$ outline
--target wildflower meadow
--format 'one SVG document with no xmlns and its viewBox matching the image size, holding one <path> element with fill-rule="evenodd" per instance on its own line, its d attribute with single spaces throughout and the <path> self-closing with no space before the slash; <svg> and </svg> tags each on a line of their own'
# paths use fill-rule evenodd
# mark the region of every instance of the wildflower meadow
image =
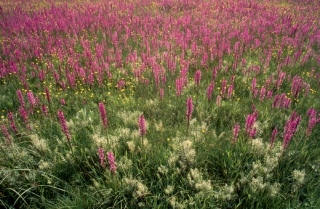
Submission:
<svg viewBox="0 0 320 209">
<path fill-rule="evenodd" d="M 0 0 L 0 208 L 122 208 L 264 208 L 273 209 L 320 208 L 320 1 L 313 0 L 103 0 Z"/>
</svg>

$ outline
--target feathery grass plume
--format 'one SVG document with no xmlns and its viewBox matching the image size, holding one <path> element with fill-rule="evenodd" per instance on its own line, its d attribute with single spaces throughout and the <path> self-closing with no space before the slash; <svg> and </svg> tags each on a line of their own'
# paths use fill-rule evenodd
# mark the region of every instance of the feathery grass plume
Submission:
<svg viewBox="0 0 320 209">
<path fill-rule="evenodd" d="M 69 148 L 73 148 L 71 146 L 71 141 L 70 143 L 71 138 L 70 136 L 68 127 L 63 113 L 61 110 L 58 110 L 58 116 L 60 123 L 60 124 L 62 128 L 63 132 L 67 138 L 69 146 L 71 147 Z"/>
<path fill-rule="evenodd" d="M 105 162 L 104 149 L 100 147 L 99 149 L 98 147 L 98 152 L 101 166 L 104 167 L 105 167 Z"/>
<path fill-rule="evenodd" d="M 229 185 L 225 184 L 225 185 L 219 188 L 219 190 L 214 196 L 216 199 L 224 201 L 229 201 L 233 199 L 237 195 L 233 194 L 235 193 L 235 189 L 234 185 Z"/>
<path fill-rule="evenodd" d="M 132 168 L 133 163 L 131 159 L 130 159 L 126 156 L 122 156 L 118 162 L 117 163 L 117 169 L 126 173 L 130 172 L 130 171 Z"/>
<path fill-rule="evenodd" d="M 51 151 L 48 147 L 46 140 L 47 139 L 42 139 L 36 134 L 31 134 L 30 137 L 32 143 L 37 150 L 43 153 L 49 153 Z"/>
<path fill-rule="evenodd" d="M 300 170 L 302 171 L 298 170 L 294 170 L 292 173 L 293 178 L 296 182 L 298 186 L 301 186 L 305 181 L 305 177 L 306 175 L 305 170 Z"/>
<path fill-rule="evenodd" d="M 115 160 L 113 152 L 108 152 L 107 154 L 108 158 L 108 162 L 110 166 L 110 171 L 114 174 L 115 174 L 117 169 Z"/>
<path fill-rule="evenodd" d="M 140 115 L 139 120 L 138 118 L 139 132 L 141 137 L 143 138 L 143 137 L 146 133 L 146 123 L 145 119 L 143 115 Z"/>
<path fill-rule="evenodd" d="M 101 103 L 100 101 L 99 105 L 100 115 L 103 125 L 104 128 L 107 129 L 107 120 L 105 107 L 102 101 Z"/>
</svg>

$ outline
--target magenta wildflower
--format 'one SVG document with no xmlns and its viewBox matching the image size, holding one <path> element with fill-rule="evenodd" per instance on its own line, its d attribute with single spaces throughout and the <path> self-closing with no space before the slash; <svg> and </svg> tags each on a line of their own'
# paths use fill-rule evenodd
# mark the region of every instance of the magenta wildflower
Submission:
<svg viewBox="0 0 320 209">
<path fill-rule="evenodd" d="M 140 115 L 139 120 L 138 118 L 139 129 L 140 135 L 143 139 L 143 137 L 146 133 L 146 124 L 145 119 L 143 115 Z"/>
<path fill-rule="evenodd" d="M 272 135 L 270 141 L 270 147 L 273 147 L 274 145 L 275 139 L 278 132 L 278 129 L 276 128 L 272 131 Z"/>
<path fill-rule="evenodd" d="M 125 85 L 126 84 L 124 80 L 119 80 L 117 86 L 118 90 L 124 89 L 123 88 Z"/>
<path fill-rule="evenodd" d="M 66 136 L 68 140 L 68 141 L 70 145 L 70 137 L 69 130 L 67 126 L 65 118 L 63 112 L 60 110 L 58 110 L 58 115 L 60 122 L 63 132 Z"/>
<path fill-rule="evenodd" d="M 307 136 L 310 136 L 312 134 L 312 130 L 315 125 L 319 122 L 320 122 L 320 118 L 317 119 L 317 113 L 315 109 L 311 108 L 307 111 L 307 116 L 309 116 L 308 128 L 307 128 L 306 132 Z"/>
<path fill-rule="evenodd" d="M 192 114 L 193 110 L 193 106 L 192 99 L 190 96 L 187 100 L 186 104 L 187 108 L 186 113 L 187 120 L 190 121 Z"/>
<path fill-rule="evenodd" d="M 104 128 L 107 129 L 107 119 L 105 107 L 102 101 L 101 103 L 100 101 L 99 106 L 100 114 L 103 125 Z"/>
<path fill-rule="evenodd" d="M 197 70 L 194 77 L 194 81 L 196 86 L 198 86 L 200 84 L 201 76 L 201 71 L 199 70 Z"/>
<path fill-rule="evenodd" d="M 266 90 L 263 86 L 260 90 L 260 96 L 259 100 L 262 101 L 264 100 L 266 94 Z"/>
<path fill-rule="evenodd" d="M 55 71 L 53 72 L 56 83 L 57 85 L 60 81 L 60 78 L 57 72 Z"/>
<path fill-rule="evenodd" d="M 10 127 L 14 133 L 15 134 L 19 133 L 18 132 L 16 126 L 14 122 L 11 122 L 10 125 Z"/>
<path fill-rule="evenodd" d="M 305 96 L 308 96 L 310 88 L 310 84 L 307 84 L 305 91 Z"/>
<path fill-rule="evenodd" d="M 20 115 L 22 119 L 23 119 L 25 124 L 29 123 L 28 122 L 28 116 L 27 112 L 22 105 L 19 109 Z"/>
<path fill-rule="evenodd" d="M 212 79 L 214 80 L 216 78 L 217 74 L 217 69 L 215 66 L 212 70 Z"/>
<path fill-rule="evenodd" d="M 310 136 L 312 133 L 312 129 L 318 122 L 318 120 L 314 117 L 312 118 L 310 118 L 308 123 L 308 127 L 306 131 L 307 136 Z"/>
<path fill-rule="evenodd" d="M 227 98 L 231 98 L 232 97 L 233 89 L 234 88 L 233 84 L 231 85 L 230 85 L 228 89 L 228 93 Z"/>
<path fill-rule="evenodd" d="M 223 78 L 221 92 L 222 97 L 223 99 L 226 92 L 226 80 L 224 79 Z"/>
<path fill-rule="evenodd" d="M 44 90 L 45 88 L 46 97 L 49 104 L 51 102 L 50 93 L 47 87 L 45 85 Z"/>
<path fill-rule="evenodd" d="M 22 92 L 20 91 L 22 90 L 17 90 L 17 93 L 16 91 L 18 98 L 18 99 L 22 108 L 23 106 L 24 108 L 25 104 Z"/>
<path fill-rule="evenodd" d="M 208 100 L 211 100 L 212 96 L 212 94 L 214 87 L 214 82 L 212 81 L 208 87 L 207 90 L 207 96 Z"/>
<path fill-rule="evenodd" d="M 176 94 L 177 96 L 181 96 L 183 87 L 183 78 L 177 78 L 176 81 Z"/>
<path fill-rule="evenodd" d="M 45 105 L 43 104 L 41 107 L 41 109 L 44 115 L 47 116 L 48 116 L 48 111 Z"/>
<path fill-rule="evenodd" d="M 254 94 L 254 93 L 256 86 L 256 78 L 253 78 L 251 88 L 252 93 Z"/>
<path fill-rule="evenodd" d="M 220 107 L 221 106 L 221 102 L 222 98 L 219 94 L 216 99 L 216 104 Z"/>
<path fill-rule="evenodd" d="M 160 88 L 159 92 L 160 100 L 162 100 L 164 96 L 164 92 L 163 88 Z"/>
<path fill-rule="evenodd" d="M 257 112 L 252 113 L 254 114 L 249 114 L 246 119 L 246 124 L 245 129 L 247 133 L 247 134 L 251 135 L 254 134 L 255 136 L 255 133 L 250 131 L 252 131 L 252 128 L 256 120 L 258 115 Z"/>
<path fill-rule="evenodd" d="M 297 116 L 296 112 L 293 112 L 289 120 L 288 120 L 284 129 L 284 135 L 283 133 L 284 138 L 283 143 L 283 149 L 286 149 L 291 139 L 295 133 L 297 129 L 297 125 L 298 126 L 301 119 L 301 116 Z"/>
<path fill-rule="evenodd" d="M 103 148 L 98 148 L 99 157 L 101 166 L 104 167 L 105 167 L 105 159 L 104 152 Z"/>
<path fill-rule="evenodd" d="M 291 88 L 291 93 L 294 98 L 297 98 L 300 91 L 303 80 L 302 78 L 297 75 L 293 78 Z"/>
<path fill-rule="evenodd" d="M 116 173 L 116 169 L 117 169 L 115 160 L 114 155 L 112 152 L 109 152 L 107 153 L 108 157 L 108 162 L 110 166 L 110 171 L 114 174 Z"/>
<path fill-rule="evenodd" d="M 280 98 L 281 98 L 280 95 L 276 95 L 273 102 L 272 107 L 275 108 L 279 106 Z"/>
<path fill-rule="evenodd" d="M 2 131 L 4 135 L 7 139 L 7 144 L 10 145 L 11 143 L 11 139 L 8 131 L 5 125 L 3 125 L 1 126 L 2 130 Z"/>
<path fill-rule="evenodd" d="M 10 122 L 14 122 L 14 118 L 12 113 L 10 110 L 7 115 L 7 117 Z"/>
<path fill-rule="evenodd" d="M 271 99 L 273 95 L 273 91 L 271 90 L 269 90 L 267 94 L 267 98 L 270 99 Z"/>
<path fill-rule="evenodd" d="M 239 133 L 240 129 L 240 126 L 238 122 L 234 127 L 233 132 L 233 137 L 234 135 L 233 140 L 233 142 L 236 143 Z"/>
<path fill-rule="evenodd" d="M 62 98 L 60 101 L 60 102 L 63 107 L 66 103 L 64 99 Z"/>
<path fill-rule="evenodd" d="M 27 97 L 30 104 L 32 108 L 35 108 L 37 104 L 36 100 L 32 92 L 30 91 L 28 92 L 27 93 Z"/>
<path fill-rule="evenodd" d="M 311 108 L 307 111 L 307 116 L 311 117 L 312 118 L 316 117 L 317 112 L 316 111 L 315 109 Z"/>
<path fill-rule="evenodd" d="M 256 135 L 256 128 L 254 128 L 250 130 L 249 135 L 250 138 L 254 138 Z"/>
</svg>

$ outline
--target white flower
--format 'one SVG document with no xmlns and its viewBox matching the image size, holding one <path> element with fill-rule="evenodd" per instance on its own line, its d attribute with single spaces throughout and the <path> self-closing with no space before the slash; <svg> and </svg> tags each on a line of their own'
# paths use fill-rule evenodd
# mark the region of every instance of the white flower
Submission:
<svg viewBox="0 0 320 209">
<path fill-rule="evenodd" d="M 305 179 L 305 175 L 306 175 L 304 170 L 300 171 L 298 170 L 294 170 L 293 173 L 293 177 L 298 185 L 302 185 L 304 183 Z"/>
</svg>

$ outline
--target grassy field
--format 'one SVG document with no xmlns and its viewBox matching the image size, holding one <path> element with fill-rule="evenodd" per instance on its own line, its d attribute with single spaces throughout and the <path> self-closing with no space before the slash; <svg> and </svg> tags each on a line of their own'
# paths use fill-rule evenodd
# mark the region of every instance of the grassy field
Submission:
<svg viewBox="0 0 320 209">
<path fill-rule="evenodd" d="M 316 0 L 238 0 L 155 0 L 99 0 L 51 0 L 0 0 L 0 127 L 0 208 L 214 208 L 287 208 L 320 208 L 320 3 Z"/>
</svg>

